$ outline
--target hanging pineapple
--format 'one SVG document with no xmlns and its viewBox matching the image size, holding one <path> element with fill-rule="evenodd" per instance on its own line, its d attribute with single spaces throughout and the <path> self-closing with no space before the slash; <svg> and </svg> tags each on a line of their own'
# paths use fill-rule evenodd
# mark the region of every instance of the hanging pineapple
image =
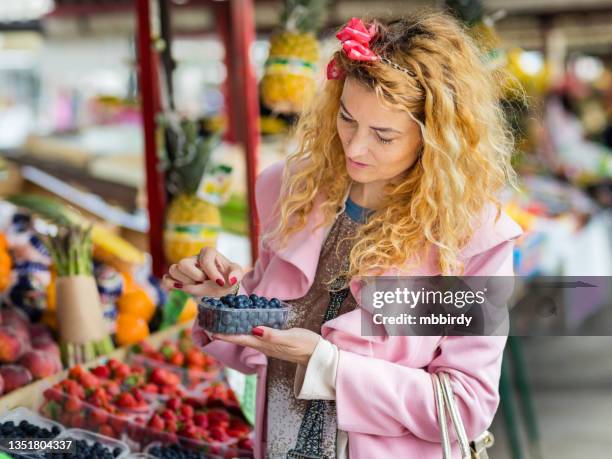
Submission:
<svg viewBox="0 0 612 459">
<path fill-rule="evenodd" d="M 319 59 L 319 45 L 315 34 L 320 26 L 322 19 L 326 0 L 285 0 L 285 6 L 281 18 L 283 29 L 273 35 L 270 41 L 270 53 L 265 65 L 265 73 L 261 83 L 261 90 L 263 103 L 274 112 L 287 114 L 300 113 L 303 107 L 312 97 L 316 90 L 316 69 Z"/>
<path fill-rule="evenodd" d="M 164 129 L 166 144 L 166 179 L 167 191 L 171 199 L 167 209 L 164 236 L 164 246 L 166 259 L 170 263 L 175 263 L 184 258 L 196 255 L 203 247 L 215 247 L 221 224 L 220 210 L 214 205 L 201 199 L 197 194 L 198 187 L 208 164 L 213 148 L 219 141 L 218 134 L 208 134 L 198 122 L 184 119 L 179 121 L 171 116 L 167 116 L 160 122 Z"/>
</svg>

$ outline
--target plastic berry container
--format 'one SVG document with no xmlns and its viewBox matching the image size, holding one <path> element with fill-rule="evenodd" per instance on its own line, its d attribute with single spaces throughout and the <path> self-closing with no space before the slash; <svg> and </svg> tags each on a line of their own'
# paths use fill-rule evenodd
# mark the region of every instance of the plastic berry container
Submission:
<svg viewBox="0 0 612 459">
<path fill-rule="evenodd" d="M 52 431 L 54 427 L 58 433 L 55 435 L 59 435 L 66 429 L 59 423 L 46 418 L 26 408 L 19 407 L 6 413 L 0 417 L 0 424 L 12 421 L 16 425 L 23 421 L 25 421 L 40 428 Z M 53 436 L 48 438 L 54 438 Z"/>
<path fill-rule="evenodd" d="M 57 439 L 70 439 L 75 441 L 79 440 L 83 440 L 90 446 L 97 442 L 107 449 L 109 449 L 114 455 L 114 451 L 118 451 L 118 454 L 113 457 L 116 459 L 122 459 L 129 455 L 130 450 L 127 444 L 116 439 L 97 434 L 81 429 L 67 429 L 58 436 Z"/>
<path fill-rule="evenodd" d="M 31 424 L 42 429 L 46 429 L 52 432 L 54 428 L 57 433 L 46 439 L 57 438 L 65 430 L 63 426 L 58 423 L 43 417 L 34 412 L 22 407 L 20 407 L 6 413 L 0 417 L 0 425 L 9 422 L 13 422 L 15 425 L 19 425 L 22 421 L 26 421 Z M 27 459 L 28 458 L 38 458 L 39 454 L 31 452 L 29 453 L 24 452 L 22 453 L 14 451 L 10 451 L 10 455 L 15 457 Z M 8 452 L 8 451 L 0 446 L 0 451 L 4 452 Z"/>
<path fill-rule="evenodd" d="M 252 295 L 248 297 L 244 295 L 228 295 L 219 299 L 203 297 L 198 307 L 199 312 L 198 317 L 199 325 L 204 329 L 212 333 L 229 334 L 251 334 L 252 327 L 263 326 L 279 329 L 284 329 L 292 306 L 275 298 L 269 299 Z"/>
</svg>

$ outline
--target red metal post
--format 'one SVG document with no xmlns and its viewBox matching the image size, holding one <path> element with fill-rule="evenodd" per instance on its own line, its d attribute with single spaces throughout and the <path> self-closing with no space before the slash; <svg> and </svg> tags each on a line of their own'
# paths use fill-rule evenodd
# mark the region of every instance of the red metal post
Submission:
<svg viewBox="0 0 612 459">
<path fill-rule="evenodd" d="M 157 154 L 155 118 L 160 108 L 160 103 L 158 65 L 158 56 L 154 49 L 151 37 L 150 6 L 149 0 L 136 0 L 138 55 L 138 63 L 139 85 L 143 126 L 145 157 L 147 203 L 149 218 L 149 248 L 152 258 L 152 268 L 154 276 L 161 277 L 166 271 L 166 266 L 163 248 L 163 234 L 165 199 L 164 177 L 159 168 Z"/>
<path fill-rule="evenodd" d="M 226 49 L 227 83 L 226 102 L 231 128 L 237 139 L 244 147 L 246 159 L 247 177 L 247 188 L 249 212 L 249 225 L 252 259 L 254 263 L 258 255 L 259 220 L 255 210 L 255 181 L 258 169 L 259 133 L 259 104 L 256 75 L 250 60 L 250 50 L 255 38 L 255 28 L 254 5 L 253 0 L 231 0 L 227 2 L 220 2 L 217 6 L 217 17 L 219 28 Z"/>
</svg>

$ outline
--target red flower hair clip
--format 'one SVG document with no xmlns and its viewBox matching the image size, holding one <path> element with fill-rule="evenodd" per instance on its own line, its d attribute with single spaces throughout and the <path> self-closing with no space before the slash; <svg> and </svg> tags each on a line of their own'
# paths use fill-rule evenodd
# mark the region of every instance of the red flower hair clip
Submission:
<svg viewBox="0 0 612 459">
<path fill-rule="evenodd" d="M 377 32 L 376 24 L 372 24 L 368 27 L 358 18 L 353 18 L 335 35 L 342 42 L 342 48 L 346 55 L 352 60 L 370 62 L 380 60 L 393 66 L 393 67 L 411 74 L 413 73 L 397 65 L 385 58 L 383 58 L 374 53 L 369 47 L 370 42 L 376 36 Z M 334 57 L 328 62 L 327 71 L 327 79 L 342 79 L 346 76 L 344 71 L 338 65 Z"/>
</svg>

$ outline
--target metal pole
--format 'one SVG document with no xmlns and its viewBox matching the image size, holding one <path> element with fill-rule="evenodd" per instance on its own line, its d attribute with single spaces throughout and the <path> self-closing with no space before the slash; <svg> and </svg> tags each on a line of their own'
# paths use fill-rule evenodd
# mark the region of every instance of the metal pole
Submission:
<svg viewBox="0 0 612 459">
<path fill-rule="evenodd" d="M 254 8 L 253 0 L 231 0 L 227 2 L 221 2 L 217 4 L 217 15 L 219 30 L 225 46 L 228 81 L 226 83 L 226 100 L 231 132 L 235 134 L 237 139 L 243 146 L 246 158 L 247 178 L 247 189 L 249 212 L 249 229 L 251 245 L 251 256 L 253 265 L 258 255 L 259 221 L 255 209 L 255 182 L 258 170 L 259 130 L 259 104 L 255 72 L 250 61 L 250 50 L 255 38 L 255 31 Z"/>
<path fill-rule="evenodd" d="M 159 168 L 157 155 L 155 118 L 159 110 L 159 85 L 157 56 L 154 50 L 151 38 L 150 7 L 149 0 L 137 0 L 136 5 L 138 52 L 138 69 L 144 141 L 147 200 L 149 219 L 149 248 L 152 258 L 152 268 L 154 276 L 161 277 L 167 271 L 163 249 L 163 232 L 165 203 L 164 178 Z"/>
</svg>

